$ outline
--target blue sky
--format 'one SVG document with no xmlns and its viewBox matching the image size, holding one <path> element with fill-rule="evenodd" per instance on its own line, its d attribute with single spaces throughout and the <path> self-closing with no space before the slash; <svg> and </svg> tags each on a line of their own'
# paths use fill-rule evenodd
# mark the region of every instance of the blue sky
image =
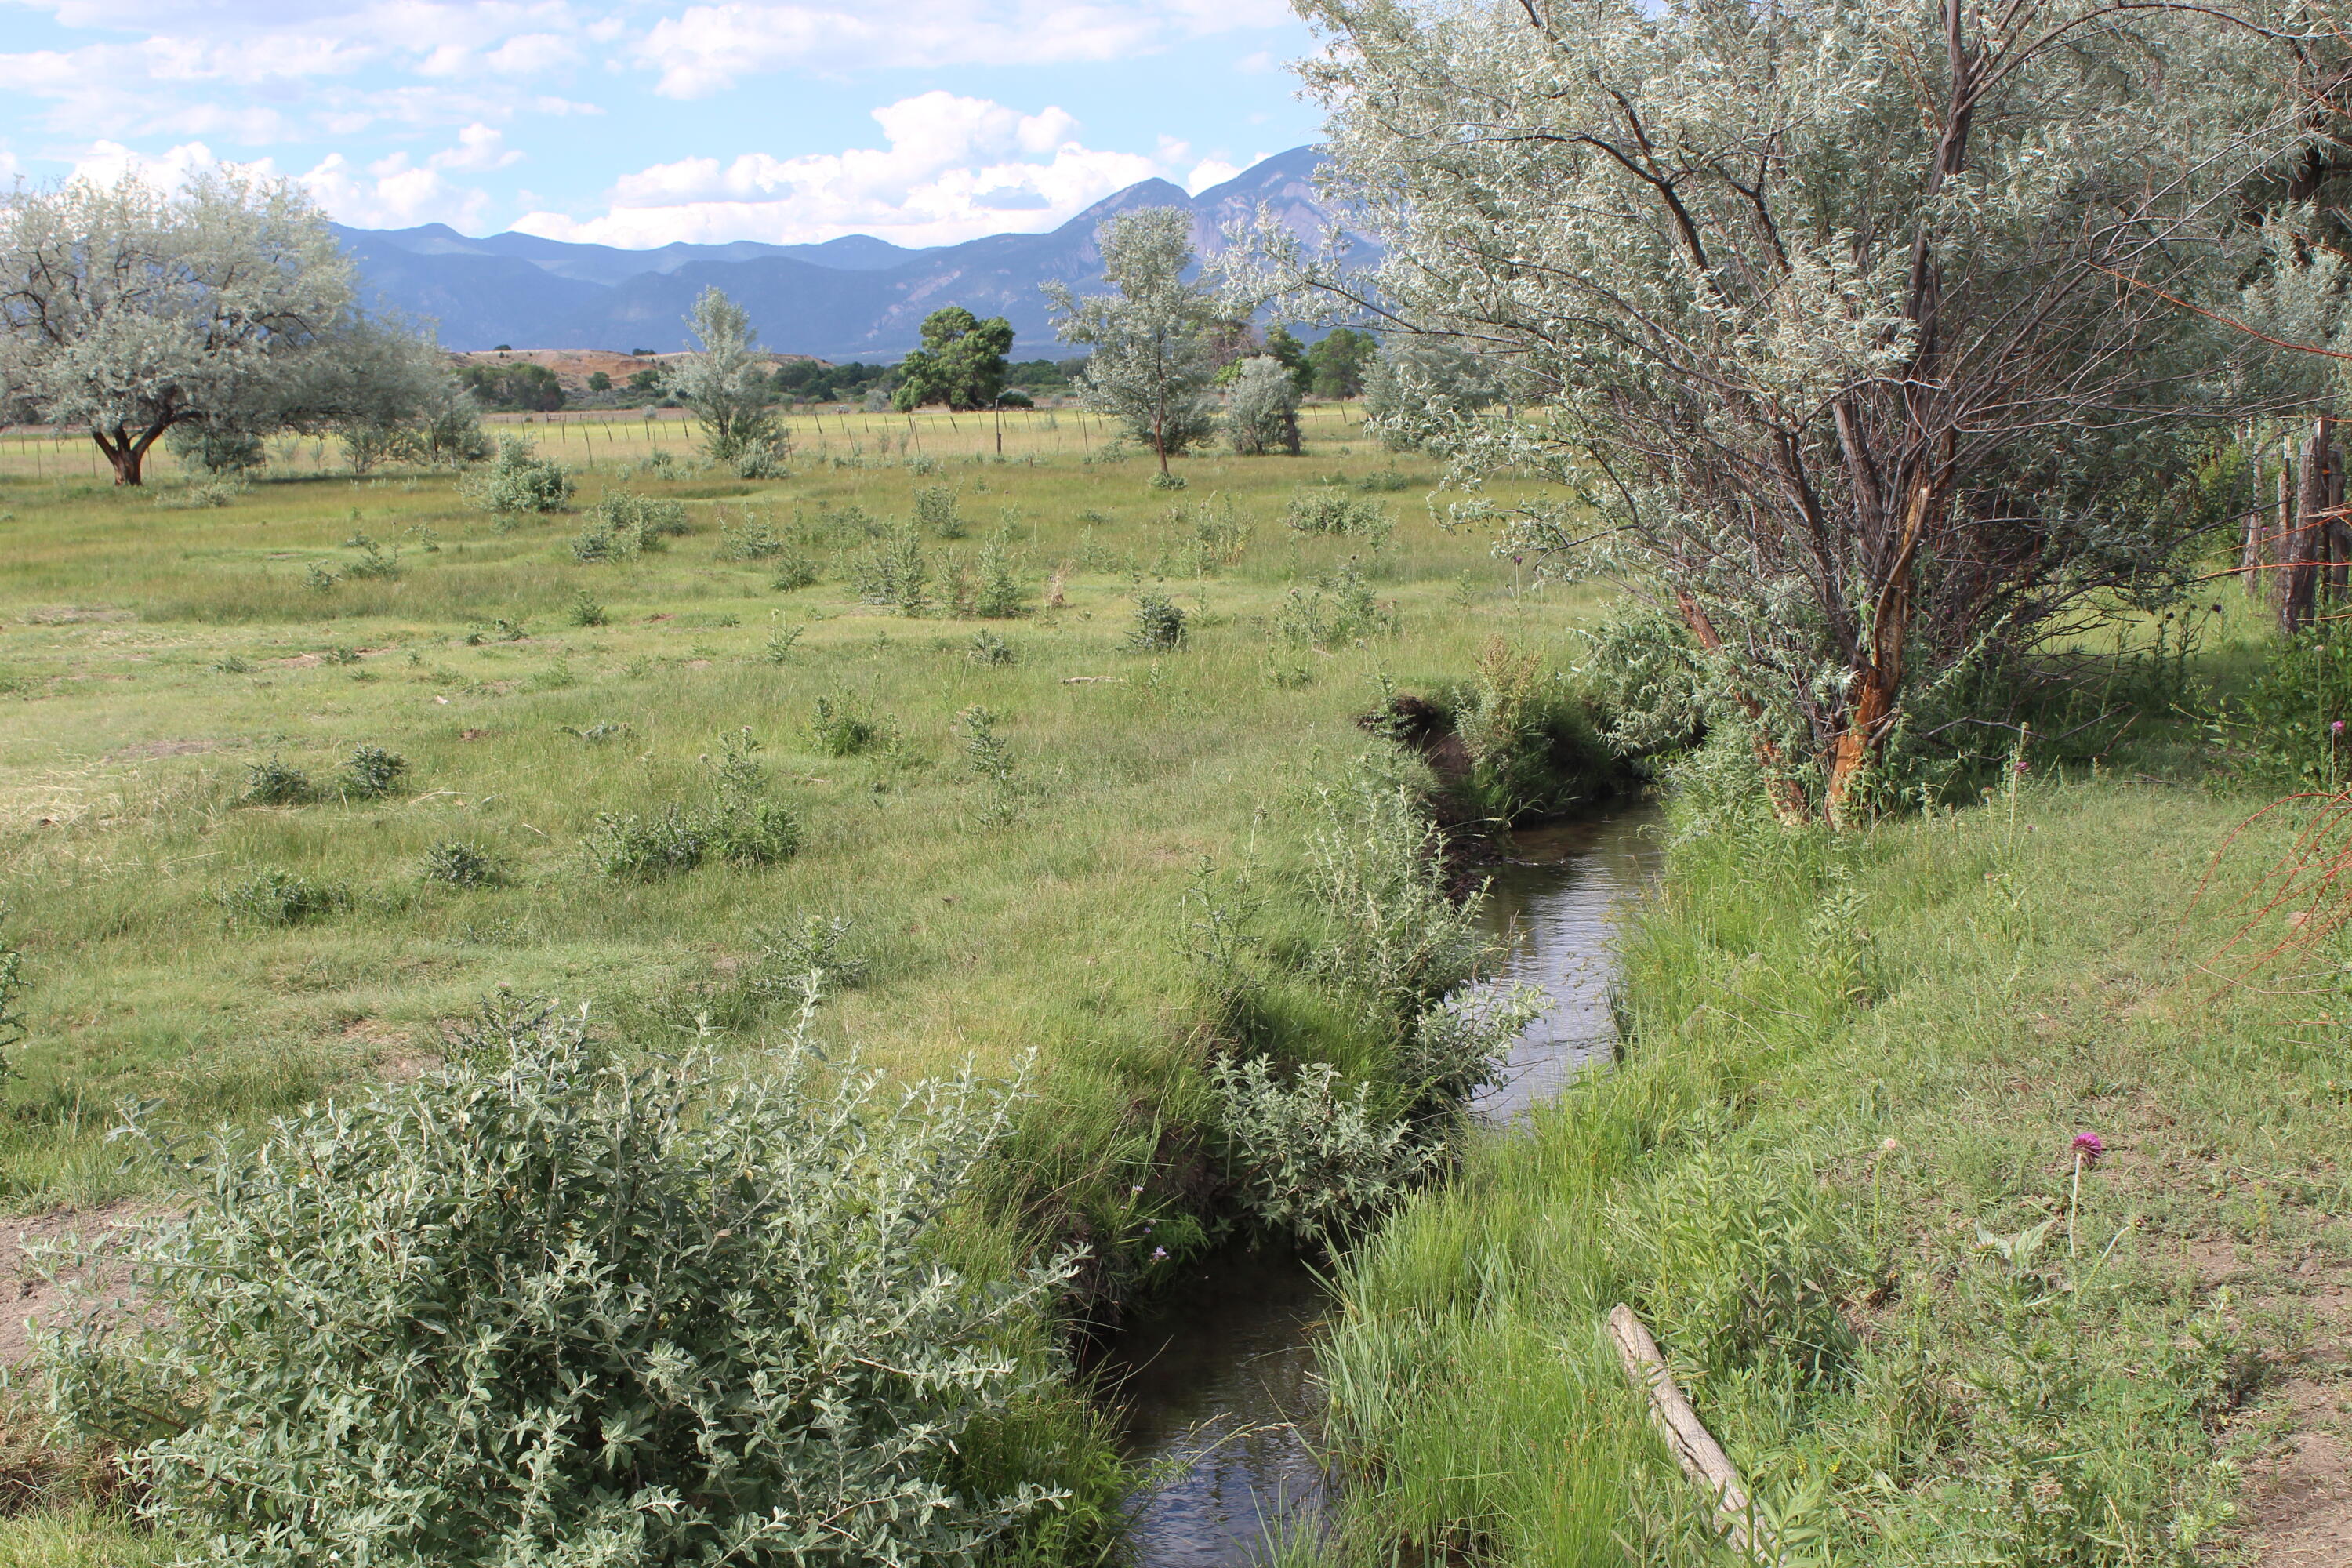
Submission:
<svg viewBox="0 0 2352 1568">
<path fill-rule="evenodd" d="M 339 221 L 375 228 L 438 221 L 475 235 L 507 228 L 635 247 L 680 240 L 812 241 L 858 231 L 916 246 L 1055 225 L 1109 192 L 1154 174 L 1199 190 L 1264 156 L 1314 140 L 1318 117 L 1282 66 L 1314 45 L 1283 0 L 0 0 L 0 176 L 110 175 L 132 166 L 157 179 L 219 160 L 301 179 Z"/>
</svg>

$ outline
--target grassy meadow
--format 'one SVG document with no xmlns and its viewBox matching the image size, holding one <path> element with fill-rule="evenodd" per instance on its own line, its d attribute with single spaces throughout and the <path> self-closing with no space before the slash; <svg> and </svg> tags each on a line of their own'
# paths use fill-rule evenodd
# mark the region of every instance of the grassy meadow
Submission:
<svg viewBox="0 0 2352 1568">
<path fill-rule="evenodd" d="M 0 1143 L 0 1201 L 28 1211 L 104 1199 L 128 1180 L 101 1138 L 127 1098 L 189 1124 L 262 1117 L 353 1077 L 413 1069 L 492 990 L 552 994 L 656 1036 L 709 1018 L 751 1041 L 763 1026 L 743 978 L 761 932 L 847 921 L 838 955 L 864 976 L 829 1003 L 825 1031 L 898 1072 L 1006 1068 L 1034 1050 L 1039 1086 L 1076 1124 L 1037 1133 L 1049 1186 L 1108 1179 L 1097 1163 L 1138 1141 L 1148 1158 L 1162 1098 L 1183 1094 L 1199 1022 L 1181 930 L 1184 892 L 1205 858 L 1228 867 L 1247 851 L 1257 816 L 1302 793 L 1319 761 L 1351 755 L 1385 679 L 1412 691 L 1466 679 L 1480 640 L 1499 633 L 1554 658 L 1587 600 L 1527 585 L 1478 537 L 1444 531 L 1424 502 L 1434 468 L 1364 444 L 1353 410 L 1312 409 L 1305 458 L 1188 459 L 1183 492 L 1148 489 L 1148 460 L 994 449 L 968 415 L 914 419 L 874 419 L 870 447 L 823 458 L 804 425 L 795 474 L 776 483 L 628 471 L 651 447 L 580 467 L 572 512 L 502 521 L 471 506 L 446 474 L 267 478 L 223 506 L 178 507 L 188 490 L 166 474 L 142 493 L 33 476 L 20 442 L 0 468 L 0 899 L 27 954 L 29 1032 Z M 787 864 L 644 879 L 602 875 L 583 852 L 601 813 L 647 815 L 710 799 L 727 739 L 749 731 L 772 798 L 800 818 L 804 846 Z M 963 538 L 922 540 L 937 604 L 923 616 L 862 603 L 845 577 L 871 525 L 908 516 L 919 487 L 952 489 Z M 684 504 L 690 533 L 631 562 L 581 563 L 570 547 L 589 507 L 618 489 Z M 1011 555 L 1025 613 L 992 622 L 953 618 L 944 582 L 992 536 Z M 1394 520 L 1390 541 L 1302 535 L 1280 520 L 1294 494 L 1328 479 Z M 752 521 L 803 540 L 819 582 L 780 592 L 773 560 L 728 558 Z M 223 901 L 272 872 L 323 889 L 332 905 L 286 922 Z M 374 800 L 338 793 L 338 772 L 362 745 L 406 760 L 395 791 Z M 1182 647 L 1132 652 L 1138 594 L 1163 594 L 1188 616 Z M 473 888 L 425 879 L 427 854 L 452 840 L 484 852 L 499 879 Z M 1335 576 L 1352 563 L 1382 625 L 1328 637 Z M 252 770 L 272 763 L 307 773 L 318 799 L 274 805 L 249 798 Z M 1001 783 L 975 763 L 958 714 L 984 706 L 1009 763 Z M 833 755 L 814 731 L 821 704 L 871 729 L 862 748 Z"/>
<path fill-rule="evenodd" d="M 1143 1223 L 1181 1251 L 1207 1111 L 1200 1068 L 1223 1026 L 1196 967 L 1204 875 L 1294 868 L 1311 794 L 1375 743 L 1359 722 L 1389 695 L 1465 685 L 1496 637 L 1568 672 L 1601 596 L 1533 583 L 1479 535 L 1444 529 L 1436 466 L 1366 442 L 1354 410 L 1311 408 L 1302 458 L 1190 458 L 1172 494 L 1073 412 L 992 419 L 851 416 L 797 421 L 793 476 L 757 483 L 694 469 L 674 421 L 562 421 L 525 430 L 578 479 L 571 511 L 499 520 L 444 473 L 340 471 L 333 450 L 288 444 L 266 479 L 213 506 L 166 468 L 144 494 L 90 483 L 73 447 L 0 438 L 0 899 L 32 984 L 0 1130 L 0 1205 L 33 1215 L 134 1194 L 155 1181 L 104 1141 L 126 1100 L 178 1126 L 255 1122 L 342 1084 L 416 1071 L 489 994 L 551 994 L 639 1040 L 712 1030 L 752 1054 L 791 1021 L 779 973 L 822 940 L 837 979 L 818 1028 L 900 1076 L 1034 1064 L 1035 1091 L 996 1179 L 1007 1210 L 1133 1260 Z M 2269 651 L 2260 615 L 2228 587 L 2202 643 L 2098 742 L 2035 751 L 1983 797 L 1842 837 L 1759 825 L 1696 769 L 1675 805 L 1670 873 L 1622 932 L 1624 1056 L 1517 1131 L 1470 1142 L 1460 1167 L 1343 1260 L 1324 1367 L 1346 1499 L 1335 1534 L 1285 1549 L 1322 1562 L 1450 1558 L 1523 1565 L 1729 1562 L 1630 1395 L 1599 1329 L 1612 1302 L 1634 1303 L 1755 1490 L 1785 1563 L 2258 1563 L 2318 1482 L 2280 1470 L 2284 1438 L 2343 1444 L 2341 1301 L 2352 1258 L 2338 1151 L 2351 1133 L 2341 937 L 2273 910 L 2231 945 L 2315 807 L 2251 817 L 2270 796 L 2231 776 L 2231 697 Z M 607 820 L 705 808 L 732 787 L 790 809 L 799 852 L 780 863 L 614 877 L 591 858 Z M 139 1563 L 157 1543 L 81 1502 L 0 1522 L 0 1562 Z M 594 508 L 622 491 L 683 506 L 688 531 L 629 560 L 576 558 Z M 928 613 L 866 602 L 858 564 L 919 512 Z M 1381 537 L 1303 533 L 1284 520 L 1303 491 L 1378 509 Z M 1022 612 L 986 619 L 953 611 L 984 550 L 1010 562 Z M 1345 1060 L 1344 1023 L 1275 996 L 1279 1026 Z M 1181 646 L 1139 649 L 1139 600 L 1183 611 Z M 405 760 L 388 793 L 346 778 L 365 746 Z M 305 802 L 255 799 L 272 769 L 307 775 Z"/>
</svg>

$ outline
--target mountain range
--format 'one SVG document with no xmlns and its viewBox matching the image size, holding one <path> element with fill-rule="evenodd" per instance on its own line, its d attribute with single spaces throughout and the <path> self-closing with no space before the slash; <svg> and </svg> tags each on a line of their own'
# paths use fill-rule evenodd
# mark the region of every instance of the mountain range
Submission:
<svg viewBox="0 0 2352 1568">
<path fill-rule="evenodd" d="M 833 360 L 893 361 L 919 343 L 922 318 L 944 305 L 962 305 L 982 317 L 1004 315 L 1015 328 L 1014 358 L 1056 357 L 1057 350 L 1039 286 L 1051 279 L 1083 284 L 1100 276 L 1096 226 L 1115 213 L 1148 206 L 1178 206 L 1194 214 L 1195 244 L 1205 255 L 1219 247 L 1223 226 L 1248 218 L 1263 204 L 1300 232 L 1319 236 L 1330 218 L 1313 184 L 1321 153 L 1310 145 L 1276 155 L 1193 197 L 1166 180 L 1150 179 L 1121 190 L 1047 233 L 994 235 L 956 245 L 914 249 L 858 234 L 815 244 L 674 244 L 646 251 L 570 243 L 510 232 L 473 239 L 439 224 L 398 230 L 336 229 L 357 263 L 373 305 L 436 323 L 445 349 L 590 348 L 668 352 L 692 347 L 684 320 L 693 299 L 708 285 L 719 287 L 751 312 L 763 348 Z"/>
</svg>

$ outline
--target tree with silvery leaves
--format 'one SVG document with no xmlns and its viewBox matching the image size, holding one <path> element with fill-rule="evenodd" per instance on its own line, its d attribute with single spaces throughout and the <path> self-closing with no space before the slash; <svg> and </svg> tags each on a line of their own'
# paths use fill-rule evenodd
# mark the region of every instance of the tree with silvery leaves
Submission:
<svg viewBox="0 0 2352 1568">
<path fill-rule="evenodd" d="M 121 485 L 141 485 L 147 452 L 169 432 L 214 428 L 249 437 L 278 428 L 407 416 L 439 373 L 428 343 L 392 324 L 368 321 L 357 309 L 354 270 L 313 201 L 293 184 L 216 170 L 194 175 L 179 190 L 162 192 L 131 174 L 108 186 L 86 180 L 0 195 L 0 417 L 87 428 Z M 360 365 L 397 365 L 397 382 L 349 373 Z"/>
<path fill-rule="evenodd" d="M 1530 415 L 1440 410 L 1426 436 L 1456 460 L 1458 484 L 1506 473 L 1541 475 L 1570 499 L 1465 506 L 1550 574 L 1610 577 L 1679 623 L 1717 727 L 1744 732 L 1781 818 L 1858 820 L 1884 748 L 1919 694 L 1974 662 L 2125 595 L 2156 596 L 2181 582 L 2195 509 L 2181 502 L 2199 457 L 2238 419 L 2303 395 L 2273 372 L 2277 350 L 2206 317 L 2258 259 L 2265 187 L 2298 158 L 2339 147 L 2346 52 L 2327 18 L 2257 0 L 2207 5 L 2121 0 L 1949 0 L 1938 6 L 1844 0 L 1749 7 L 1686 0 L 1517 0 L 1506 5 L 1301 0 L 1329 42 L 1303 71 L 1330 110 L 1328 191 L 1386 250 L 1376 270 L 1356 276 L 1264 224 L 1255 288 L 1320 293 L 1334 313 L 1465 344 L 1542 402 Z"/>
<path fill-rule="evenodd" d="M 1208 388 L 1216 369 L 1210 337 L 1217 310 L 1208 292 L 1184 276 L 1193 260 L 1191 215 L 1175 208 L 1145 208 L 1110 217 L 1097 231 L 1106 278 L 1117 292 L 1080 297 L 1066 283 L 1055 281 L 1043 286 L 1062 340 L 1093 349 L 1078 389 L 1086 405 L 1119 420 L 1134 438 L 1155 451 L 1162 479 L 1169 478 L 1168 458 L 1212 437 L 1217 422 Z"/>
<path fill-rule="evenodd" d="M 773 389 L 766 363 L 751 348 L 758 335 L 746 310 L 716 287 L 707 287 L 696 300 L 687 322 L 702 345 L 702 351 L 685 359 L 673 373 L 669 388 L 695 412 L 704 434 L 705 453 L 714 461 L 740 467 L 767 463 L 782 454 L 786 433 L 772 413 Z"/>
</svg>

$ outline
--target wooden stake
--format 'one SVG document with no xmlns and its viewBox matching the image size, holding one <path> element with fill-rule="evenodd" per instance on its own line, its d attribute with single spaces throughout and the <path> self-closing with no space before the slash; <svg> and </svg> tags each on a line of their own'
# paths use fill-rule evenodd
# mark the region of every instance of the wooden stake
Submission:
<svg viewBox="0 0 2352 1568">
<path fill-rule="evenodd" d="M 1708 1490 L 1732 1548 L 1750 1562 L 1777 1561 L 1751 1533 L 1752 1505 L 1732 1464 L 1677 1386 L 1651 1334 L 1629 1306 L 1620 1303 L 1609 1314 L 1608 1324 L 1629 1381 L 1646 1394 L 1652 1417 L 1687 1477 Z"/>
</svg>

